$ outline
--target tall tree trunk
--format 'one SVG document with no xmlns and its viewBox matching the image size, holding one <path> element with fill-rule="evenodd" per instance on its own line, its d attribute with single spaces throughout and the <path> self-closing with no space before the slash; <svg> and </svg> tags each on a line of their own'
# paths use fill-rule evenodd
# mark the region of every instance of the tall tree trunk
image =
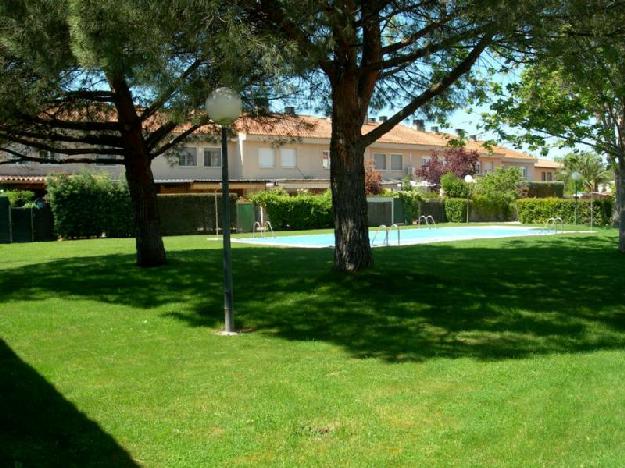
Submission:
<svg viewBox="0 0 625 468">
<path fill-rule="evenodd" d="M 333 86 L 332 134 L 330 143 L 331 161 L 330 175 L 333 203 L 335 238 L 334 268 L 340 271 L 357 271 L 365 269 L 373 265 L 373 258 L 368 235 L 367 204 L 365 190 L 364 147 L 360 144 L 361 130 L 363 119 L 359 106 L 355 83 L 345 80 L 342 86 Z"/>
<path fill-rule="evenodd" d="M 615 181 L 616 195 L 615 199 L 616 211 L 616 220 L 618 224 L 619 236 L 618 248 L 620 252 L 625 253 L 625 156 L 621 156 L 616 159 Z"/>
<path fill-rule="evenodd" d="M 142 154 L 138 152 L 125 158 L 125 172 L 133 207 L 135 222 L 136 264 L 141 267 L 151 267 L 163 265 L 166 261 L 166 254 L 160 231 L 160 220 L 158 212 L 156 187 L 151 169 L 151 160 L 146 152 Z"/>
<path fill-rule="evenodd" d="M 151 157 L 143 137 L 141 122 L 137 114 L 129 87 L 123 77 L 119 75 L 108 75 L 108 80 L 114 95 L 120 129 L 126 153 L 124 159 L 125 173 L 133 206 L 135 220 L 136 262 L 139 267 L 151 267 L 163 265 L 166 261 L 166 255 L 160 231 L 160 222 L 157 204 L 157 195 L 151 168 Z"/>
</svg>

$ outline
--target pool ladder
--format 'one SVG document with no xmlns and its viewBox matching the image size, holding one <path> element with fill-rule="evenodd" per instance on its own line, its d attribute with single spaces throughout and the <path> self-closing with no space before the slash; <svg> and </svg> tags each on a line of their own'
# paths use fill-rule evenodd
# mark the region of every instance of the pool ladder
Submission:
<svg viewBox="0 0 625 468">
<path fill-rule="evenodd" d="M 379 232 L 383 230 L 385 235 L 383 246 L 390 246 L 389 235 L 392 230 L 395 229 L 397 233 L 397 245 L 401 245 L 400 242 L 401 242 L 400 231 L 399 227 L 396 223 L 388 227 L 383 224 L 378 227 L 379 228 L 371 242 L 372 246 L 374 244 L 376 239 Z"/>
<path fill-rule="evenodd" d="M 275 238 L 275 234 L 272 227 L 271 222 L 267 221 L 262 224 L 259 221 L 255 222 L 253 228 L 252 237 L 255 238 L 257 233 L 259 234 L 261 238 L 264 237 L 264 233 L 268 231 L 272 232 L 271 233 L 271 236 Z"/>
<path fill-rule="evenodd" d="M 545 231 L 546 231 L 550 230 L 549 226 L 553 225 L 553 229 L 555 234 L 557 234 L 558 230 L 558 224 L 560 227 L 560 232 L 564 231 L 563 230 L 563 221 L 561 217 L 552 217 L 547 220 L 547 221 L 544 227 Z"/>
<path fill-rule="evenodd" d="M 428 228 L 432 228 L 437 226 L 434 219 L 432 215 L 422 215 L 417 219 L 417 224 L 420 225 L 424 223 Z"/>
</svg>

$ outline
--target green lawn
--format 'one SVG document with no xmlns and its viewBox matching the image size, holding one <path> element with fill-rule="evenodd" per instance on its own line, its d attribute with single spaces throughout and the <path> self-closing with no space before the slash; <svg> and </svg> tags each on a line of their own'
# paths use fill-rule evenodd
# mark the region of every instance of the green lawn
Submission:
<svg viewBox="0 0 625 468">
<path fill-rule="evenodd" d="M 133 240 L 97 240 L 0 246 L 0 466 L 243 466 L 248 465 L 329 466 L 501 465 L 516 466 L 622 466 L 625 455 L 625 260 L 615 249 L 615 231 L 587 235 L 477 241 L 375 249 L 376 268 L 363 274 L 343 275 L 330 272 L 332 251 L 264 248 L 234 245 L 236 321 L 248 332 L 234 338 L 215 335 L 223 323 L 221 249 L 203 236 L 166 238 L 170 262 L 165 268 L 141 271 L 133 266 Z"/>
</svg>

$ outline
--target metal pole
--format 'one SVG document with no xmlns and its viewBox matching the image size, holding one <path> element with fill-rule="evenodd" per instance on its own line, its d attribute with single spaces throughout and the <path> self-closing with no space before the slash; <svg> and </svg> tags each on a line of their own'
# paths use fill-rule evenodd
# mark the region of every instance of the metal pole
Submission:
<svg viewBox="0 0 625 468">
<path fill-rule="evenodd" d="M 466 222 L 468 225 L 469 221 L 469 210 L 470 196 L 468 193 L 467 198 L 467 209 Z"/>
<path fill-rule="evenodd" d="M 576 199 L 575 208 L 575 225 L 579 224 L 578 223 L 578 205 L 579 197 L 578 182 L 576 179 L 575 184 L 575 201 Z"/>
<path fill-rule="evenodd" d="M 593 204 L 594 198 L 594 194 L 591 190 L 590 209 L 590 228 L 591 232 L 593 230 L 594 216 Z"/>
<path fill-rule="evenodd" d="M 222 126 L 221 134 L 222 146 L 222 207 L 223 211 L 222 216 L 223 254 L 224 292 L 225 332 L 228 333 L 234 333 L 233 289 L 231 252 L 230 229 L 230 214 L 229 191 L 228 154 L 227 147 L 228 141 L 228 127 Z"/>
</svg>

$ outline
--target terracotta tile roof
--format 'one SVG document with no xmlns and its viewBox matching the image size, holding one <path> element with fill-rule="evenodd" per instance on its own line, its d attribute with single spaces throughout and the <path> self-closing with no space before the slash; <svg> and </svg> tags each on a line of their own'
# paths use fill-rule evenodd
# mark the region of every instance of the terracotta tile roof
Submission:
<svg viewBox="0 0 625 468">
<path fill-rule="evenodd" d="M 537 168 L 541 168 L 558 169 L 562 168 L 562 164 L 558 162 L 549 159 L 539 158 L 538 158 L 536 163 L 535 166 Z"/>
<path fill-rule="evenodd" d="M 0 182 L 11 183 L 45 183 L 47 177 L 43 176 L 30 176 L 8 175 L 0 175 Z"/>
<path fill-rule="evenodd" d="M 289 138 L 330 139 L 331 135 L 331 119 L 300 115 L 295 116 L 287 115 L 261 120 L 248 117 L 243 117 L 236 122 L 235 129 L 248 135 Z M 436 133 L 420 131 L 413 127 L 399 124 L 384 135 L 377 142 L 382 143 L 401 144 L 440 147 L 446 147 L 450 139 L 454 138 L 454 135 L 443 133 Z M 494 154 L 509 158 L 531 160 L 536 160 L 532 156 L 522 152 L 495 145 L 492 149 Z M 467 149 L 485 153 L 489 151 L 483 146 L 484 142 L 469 140 L 466 144 Z M 379 125 L 379 123 L 367 123 L 362 126 L 362 134 L 367 133 Z M 206 130 L 201 133 L 212 133 Z"/>
</svg>

